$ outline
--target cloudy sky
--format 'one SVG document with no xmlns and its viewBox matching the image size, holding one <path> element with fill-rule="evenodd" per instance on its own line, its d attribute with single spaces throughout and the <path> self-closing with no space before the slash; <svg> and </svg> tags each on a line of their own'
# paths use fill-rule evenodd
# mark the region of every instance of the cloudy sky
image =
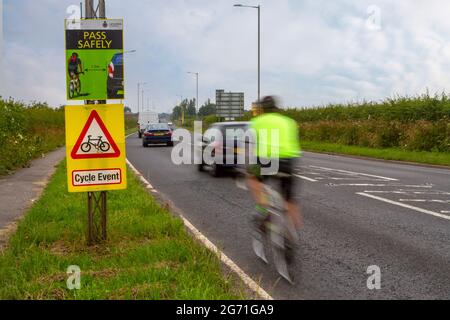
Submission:
<svg viewBox="0 0 450 320">
<path fill-rule="evenodd" d="M 368 0 L 259 0 L 262 7 L 262 94 L 275 94 L 281 97 L 284 106 L 308 106 L 347 101 L 378 100 L 397 94 L 415 95 L 426 91 L 435 92 L 450 91 L 450 42 L 447 38 L 450 33 L 450 1 L 444 0 Z M 200 73 L 200 103 L 209 98 L 214 99 L 216 89 L 245 92 L 247 106 L 257 97 L 257 10 L 232 7 L 237 2 L 254 5 L 259 2 L 242 0 L 107 0 L 107 17 L 125 19 L 125 45 L 127 50 L 136 49 L 136 53 L 128 55 L 126 60 L 127 104 L 137 110 L 137 82 L 148 82 L 146 96 L 150 98 L 157 111 L 170 111 L 180 97 L 195 97 L 195 77 L 186 73 L 192 71 Z M 3 0 L 3 50 L 1 71 L 0 95 L 28 101 L 32 100 L 45 101 L 55 106 L 65 103 L 64 18 L 72 16 L 71 5 L 78 5 L 81 0 Z"/>
</svg>

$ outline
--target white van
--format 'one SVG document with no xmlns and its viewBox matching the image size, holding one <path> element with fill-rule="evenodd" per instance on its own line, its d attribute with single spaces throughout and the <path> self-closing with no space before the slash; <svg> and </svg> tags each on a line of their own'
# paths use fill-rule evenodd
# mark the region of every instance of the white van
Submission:
<svg viewBox="0 0 450 320">
<path fill-rule="evenodd" d="M 143 112 L 139 113 L 138 124 L 138 132 L 139 138 L 142 138 L 142 136 L 144 132 L 146 127 L 150 124 L 160 123 L 159 122 L 159 117 L 158 113 L 150 111 L 146 112 Z"/>
</svg>

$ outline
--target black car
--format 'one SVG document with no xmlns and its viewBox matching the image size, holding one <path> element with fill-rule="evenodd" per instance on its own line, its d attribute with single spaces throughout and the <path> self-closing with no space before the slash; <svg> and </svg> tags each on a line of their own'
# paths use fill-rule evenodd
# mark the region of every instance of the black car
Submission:
<svg viewBox="0 0 450 320">
<path fill-rule="evenodd" d="M 109 99 L 124 99 L 124 78 L 123 57 L 123 53 L 118 53 L 113 56 L 109 65 L 108 66 L 107 89 L 107 94 Z"/>
<path fill-rule="evenodd" d="M 165 144 L 169 146 L 173 146 L 172 131 L 168 124 L 162 123 L 157 123 L 148 125 L 144 132 L 142 139 L 144 148 L 149 146 L 151 144 Z"/>
<path fill-rule="evenodd" d="M 223 138 L 223 141 L 215 141 L 212 139 L 203 136 L 200 144 L 200 148 L 197 148 L 197 155 L 201 157 L 202 164 L 198 165 L 199 171 L 205 171 L 206 168 L 214 177 L 217 177 L 224 173 L 226 168 L 231 169 L 236 168 L 238 164 L 239 155 L 248 154 L 249 150 L 248 145 L 249 140 L 247 136 L 238 135 L 230 137 L 227 137 L 227 130 L 237 130 L 236 132 L 246 133 L 249 128 L 249 122 L 225 122 L 221 123 L 215 123 L 207 130 L 216 130 L 220 131 Z M 203 157 L 203 154 L 207 146 L 211 146 L 213 149 L 212 155 L 216 160 L 212 163 L 207 163 Z M 222 161 L 217 161 L 218 159 L 222 159 Z"/>
</svg>

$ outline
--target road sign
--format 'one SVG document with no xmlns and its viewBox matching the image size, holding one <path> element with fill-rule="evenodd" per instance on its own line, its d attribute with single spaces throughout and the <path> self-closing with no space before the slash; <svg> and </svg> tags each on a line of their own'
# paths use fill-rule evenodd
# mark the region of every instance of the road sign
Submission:
<svg viewBox="0 0 450 320">
<path fill-rule="evenodd" d="M 123 105 L 86 105 L 84 106 L 66 106 L 66 143 L 68 184 L 69 192 L 88 192 L 126 189 L 127 185 L 126 172 L 126 159 Z"/>
<path fill-rule="evenodd" d="M 222 90 L 216 90 L 216 108 L 218 117 L 225 118 L 231 120 L 242 117 L 244 114 L 244 93 L 233 93 L 231 92 L 227 93 Z"/>
<path fill-rule="evenodd" d="M 75 145 L 71 153 L 72 159 L 89 159 L 112 158 L 116 158 L 120 156 L 120 151 L 117 146 L 99 115 L 97 111 L 93 110 L 90 115 L 88 120 Z"/>
<path fill-rule="evenodd" d="M 67 100 L 93 100 L 124 99 L 124 71 L 123 36 L 123 20 L 94 19 L 80 20 L 69 19 L 65 21 L 66 45 L 66 70 Z"/>
</svg>

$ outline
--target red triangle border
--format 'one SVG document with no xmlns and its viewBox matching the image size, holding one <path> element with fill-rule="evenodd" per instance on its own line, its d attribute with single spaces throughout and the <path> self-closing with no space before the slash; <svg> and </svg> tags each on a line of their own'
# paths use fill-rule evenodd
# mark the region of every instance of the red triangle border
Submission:
<svg viewBox="0 0 450 320">
<path fill-rule="evenodd" d="M 93 110 L 90 115 L 71 153 L 71 157 L 76 160 L 81 159 L 93 159 L 114 158 L 118 158 L 121 154 L 120 150 L 112 137 L 106 127 L 96 110 Z M 94 120 L 95 119 L 100 127 L 115 153 L 103 154 L 94 154 L 78 155 L 77 153 L 88 131 Z"/>
</svg>

